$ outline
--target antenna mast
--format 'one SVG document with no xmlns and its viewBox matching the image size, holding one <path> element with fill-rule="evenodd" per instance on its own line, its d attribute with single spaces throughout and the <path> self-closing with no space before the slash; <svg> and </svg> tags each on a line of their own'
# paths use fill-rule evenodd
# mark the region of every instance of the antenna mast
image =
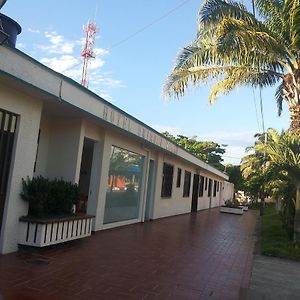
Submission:
<svg viewBox="0 0 300 300">
<path fill-rule="evenodd" d="M 81 55 L 84 59 L 83 66 L 82 74 L 81 83 L 84 87 L 88 88 L 89 83 L 88 76 L 88 69 L 90 62 L 90 60 L 96 57 L 96 56 L 93 50 L 94 48 L 95 37 L 97 30 L 96 25 L 92 21 L 88 21 L 87 25 L 84 28 L 84 32 L 86 32 L 86 38 L 85 45 L 82 51 L 81 50 Z"/>
</svg>

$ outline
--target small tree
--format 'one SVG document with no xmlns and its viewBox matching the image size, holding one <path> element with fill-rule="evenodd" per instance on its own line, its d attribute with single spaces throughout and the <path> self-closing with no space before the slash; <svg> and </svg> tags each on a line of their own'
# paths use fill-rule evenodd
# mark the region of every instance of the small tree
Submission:
<svg viewBox="0 0 300 300">
<path fill-rule="evenodd" d="M 196 136 L 188 137 L 181 135 L 174 136 L 168 132 L 163 132 L 162 134 L 182 147 L 202 160 L 206 162 L 212 166 L 222 171 L 225 169 L 224 165 L 222 164 L 223 160 L 222 156 L 225 152 L 226 145 L 223 144 L 221 145 L 212 141 L 198 141 Z"/>
</svg>

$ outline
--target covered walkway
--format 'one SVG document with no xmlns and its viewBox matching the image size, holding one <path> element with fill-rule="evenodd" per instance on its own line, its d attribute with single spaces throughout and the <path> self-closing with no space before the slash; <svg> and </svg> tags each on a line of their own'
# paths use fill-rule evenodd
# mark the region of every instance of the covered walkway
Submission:
<svg viewBox="0 0 300 300">
<path fill-rule="evenodd" d="M 255 239 L 254 235 L 257 212 L 249 211 L 242 216 L 219 213 L 217 208 L 196 213 L 161 219 L 142 224 L 136 224 L 120 228 L 98 232 L 89 238 L 45 249 L 23 249 L 17 253 L 0 256 L 0 295 L 5 299 L 115 299 L 182 299 L 243 299 L 245 292 L 249 285 L 253 260 L 253 254 Z"/>
</svg>

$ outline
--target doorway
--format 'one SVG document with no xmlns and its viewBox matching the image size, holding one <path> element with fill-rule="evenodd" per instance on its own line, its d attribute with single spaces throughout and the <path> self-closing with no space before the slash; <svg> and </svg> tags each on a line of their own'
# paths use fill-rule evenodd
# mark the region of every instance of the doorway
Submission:
<svg viewBox="0 0 300 300">
<path fill-rule="evenodd" d="M 84 141 L 82 155 L 80 172 L 79 185 L 81 196 L 80 200 L 77 206 L 76 211 L 82 213 L 86 213 L 87 209 L 88 200 L 90 193 L 90 187 L 91 173 L 93 157 L 95 141 L 92 140 L 88 138 L 84 138 Z"/>
<path fill-rule="evenodd" d="M 16 114 L 0 109 L 0 233 L 1 229 L 5 204 L 5 200 L 7 191 L 7 187 L 10 170 L 13 148 L 16 129 L 18 116 Z"/>
<path fill-rule="evenodd" d="M 191 211 L 193 212 L 197 212 L 198 202 L 199 186 L 199 182 L 200 176 L 198 174 L 194 174 L 193 183 L 193 187 L 192 200 Z"/>
<path fill-rule="evenodd" d="M 152 216 L 153 202 L 153 196 L 154 188 L 153 190 L 154 176 L 154 161 L 152 160 L 150 160 L 149 167 L 148 179 L 147 190 L 146 201 L 145 212 L 145 216 L 144 220 L 147 221 L 151 220 Z"/>
</svg>

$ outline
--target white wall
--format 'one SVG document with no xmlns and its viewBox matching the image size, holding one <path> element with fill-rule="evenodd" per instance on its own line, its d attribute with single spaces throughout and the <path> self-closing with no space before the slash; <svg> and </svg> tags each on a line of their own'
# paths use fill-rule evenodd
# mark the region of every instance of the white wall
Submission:
<svg viewBox="0 0 300 300">
<path fill-rule="evenodd" d="M 30 177 L 33 175 L 33 171 L 36 154 L 37 142 L 42 106 L 42 102 L 31 96 L 26 95 L 6 86 L 0 82 L 0 107 L 6 110 L 16 113 L 20 115 L 15 140 L 15 144 L 11 167 L 4 212 L 3 219 L 0 241 L 0 253 L 6 253 L 18 250 L 17 249 L 18 228 L 19 218 L 20 217 L 27 214 L 28 210 L 28 205 L 20 196 L 22 178 Z"/>
<path fill-rule="evenodd" d="M 192 167 L 183 161 L 179 160 L 174 157 L 160 153 L 158 156 L 158 160 L 156 178 L 156 186 L 154 200 L 154 212 L 153 217 L 154 219 L 169 216 L 187 213 L 191 211 L 191 207 L 193 186 L 193 175 L 196 170 Z M 174 166 L 173 176 L 172 195 L 171 197 L 161 197 L 162 178 L 163 168 L 164 163 L 170 164 Z M 189 197 L 183 197 L 184 175 L 186 170 L 187 171 L 191 172 L 191 177 L 190 192 Z M 177 175 L 177 171 L 180 167 L 182 170 L 180 187 L 176 187 Z"/>
<path fill-rule="evenodd" d="M 48 119 L 48 122 L 43 123 L 41 129 L 40 139 L 42 143 L 39 151 L 40 153 L 38 157 L 39 159 L 37 165 L 44 164 L 42 158 L 46 158 L 47 163 L 46 167 L 39 166 L 39 170 L 40 174 L 48 178 L 62 178 L 67 181 L 78 183 L 80 170 L 80 165 L 84 138 L 83 134 L 82 119 L 64 117 L 66 118 L 54 118 Z M 47 150 L 46 144 L 48 146 Z"/>
<path fill-rule="evenodd" d="M 223 185 L 221 201 L 221 205 L 222 205 L 226 202 L 225 201 L 233 199 L 234 191 L 234 184 L 229 182 L 225 181 Z"/>
</svg>

